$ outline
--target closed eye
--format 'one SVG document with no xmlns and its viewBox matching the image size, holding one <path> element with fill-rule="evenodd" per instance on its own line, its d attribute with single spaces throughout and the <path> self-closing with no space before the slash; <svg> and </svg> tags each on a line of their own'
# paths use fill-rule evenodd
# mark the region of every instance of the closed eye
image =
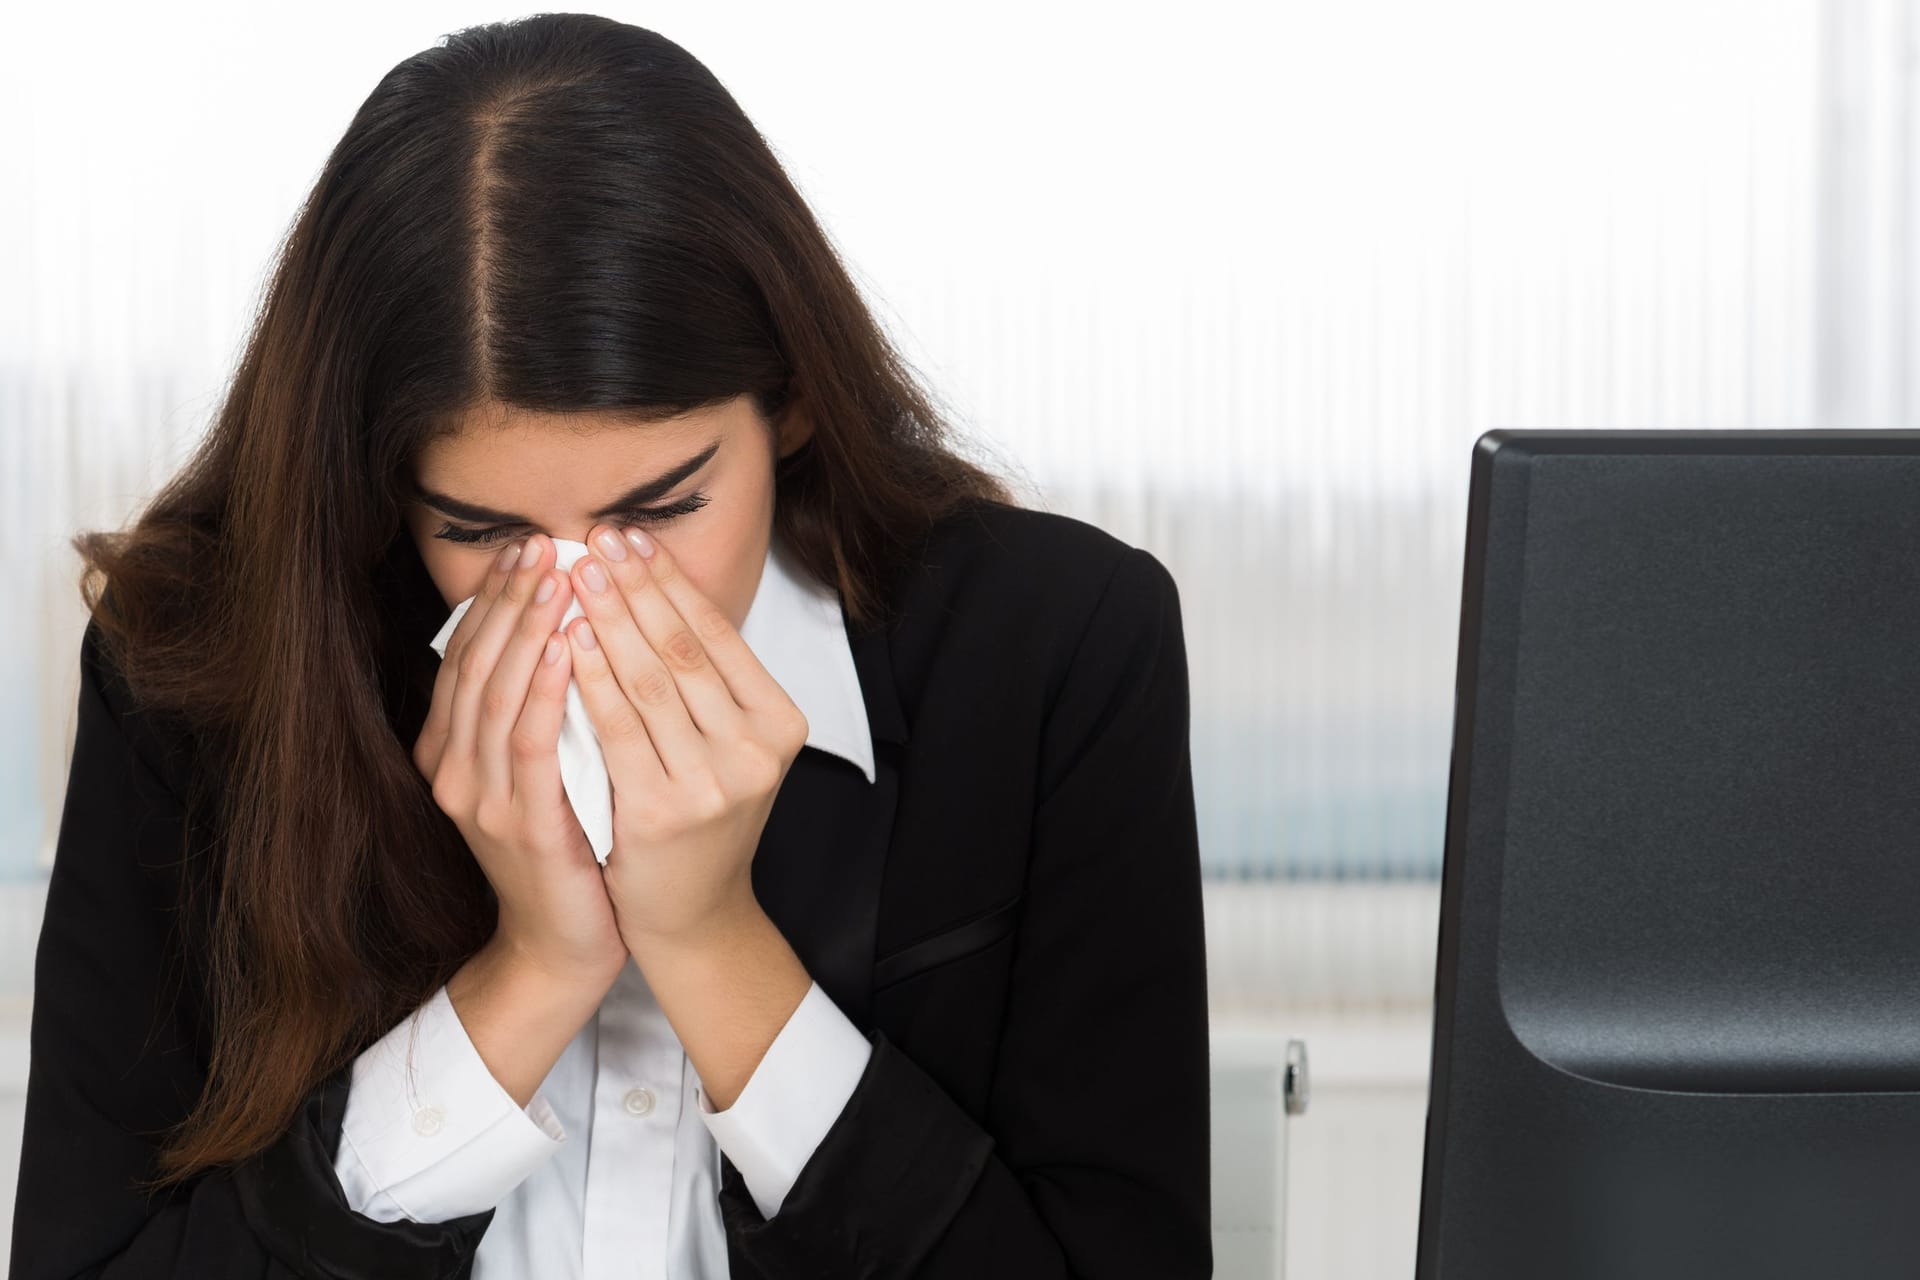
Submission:
<svg viewBox="0 0 1920 1280">
<path fill-rule="evenodd" d="M 476 528 L 445 522 L 432 536 L 463 544 L 482 545 L 494 543 L 522 535 L 528 526 L 510 525 Z M 697 511 L 711 500 L 702 492 L 696 492 L 664 507 L 636 508 L 620 513 L 623 519 L 629 522 L 658 525 Z"/>
</svg>

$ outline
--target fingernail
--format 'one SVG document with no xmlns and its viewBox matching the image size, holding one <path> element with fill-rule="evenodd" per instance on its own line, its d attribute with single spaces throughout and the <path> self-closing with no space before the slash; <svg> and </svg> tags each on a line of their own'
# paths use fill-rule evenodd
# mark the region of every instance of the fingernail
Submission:
<svg viewBox="0 0 1920 1280">
<path fill-rule="evenodd" d="M 585 561 L 581 571 L 581 576 L 591 590 L 595 592 L 603 592 L 607 584 L 606 576 L 595 561 L 589 559 Z"/>
<path fill-rule="evenodd" d="M 654 554 L 655 548 L 653 542 L 645 533 L 638 529 L 629 527 L 626 531 L 626 537 L 634 546 L 642 557 L 650 557 Z"/>
<path fill-rule="evenodd" d="M 564 646 L 560 635 L 556 633 L 547 640 L 543 653 L 542 659 L 543 665 L 552 665 L 556 663 Z"/>
<path fill-rule="evenodd" d="M 521 551 L 522 543 L 516 542 L 511 544 L 503 550 L 498 560 L 498 567 L 505 570 L 512 570 L 518 559 Z"/>
<path fill-rule="evenodd" d="M 625 546 L 617 535 L 610 530 L 603 530 L 595 539 L 597 544 L 610 560 L 619 561 L 625 559 L 627 554 Z"/>
<path fill-rule="evenodd" d="M 576 638 L 583 649 L 590 650 L 597 648 L 597 641 L 590 625 L 583 620 L 577 628 L 572 633 Z"/>
<path fill-rule="evenodd" d="M 554 596 L 556 588 L 555 578 L 549 574 L 542 576 L 535 593 L 535 602 L 544 603 Z"/>
</svg>

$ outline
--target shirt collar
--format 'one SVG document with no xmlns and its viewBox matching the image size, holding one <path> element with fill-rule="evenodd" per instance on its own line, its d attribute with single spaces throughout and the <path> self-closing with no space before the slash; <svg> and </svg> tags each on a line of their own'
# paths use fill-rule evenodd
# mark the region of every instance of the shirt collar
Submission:
<svg viewBox="0 0 1920 1280">
<path fill-rule="evenodd" d="M 764 667 L 797 705 L 810 725 L 806 745 L 834 754 L 858 766 L 871 784 L 876 778 L 873 740 L 866 706 L 838 593 L 804 570 L 776 532 L 770 541 L 761 579 L 739 632 Z"/>
</svg>

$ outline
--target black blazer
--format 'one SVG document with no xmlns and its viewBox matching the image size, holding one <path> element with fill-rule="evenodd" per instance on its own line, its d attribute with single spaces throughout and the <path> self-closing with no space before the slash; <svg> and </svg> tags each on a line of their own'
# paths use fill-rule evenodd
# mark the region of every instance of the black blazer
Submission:
<svg viewBox="0 0 1920 1280">
<path fill-rule="evenodd" d="M 895 584 L 898 618 L 850 636 L 876 747 L 877 783 L 837 756 L 803 748 L 778 792 L 751 871 L 758 898 L 819 983 L 874 1047 L 857 1088 L 769 1222 L 723 1156 L 720 1198 L 733 1278 L 1197 1277 L 1210 1275 L 1208 1044 L 1200 873 L 1189 747 L 1188 679 L 1177 585 L 1156 557 L 1067 516 L 986 503 L 940 521 Z M 92 623 L 82 644 L 77 735 L 36 960 L 29 1083 L 12 1253 L 14 1279 L 304 1277 L 352 1280 L 465 1277 L 493 1210 L 441 1223 L 377 1222 L 349 1210 L 332 1169 L 350 1074 L 345 1068 L 317 1086 L 282 1139 L 243 1165 L 211 1172 L 150 1203 L 129 1185 L 148 1173 L 160 1129 L 183 1116 L 204 1083 L 207 1049 L 203 976 L 170 929 L 193 744 L 160 715 L 141 712 L 104 658 Z M 437 659 L 427 643 L 446 611 L 407 535 L 381 570 L 379 589 L 394 611 L 390 709 L 408 747 L 422 720 Z"/>
</svg>

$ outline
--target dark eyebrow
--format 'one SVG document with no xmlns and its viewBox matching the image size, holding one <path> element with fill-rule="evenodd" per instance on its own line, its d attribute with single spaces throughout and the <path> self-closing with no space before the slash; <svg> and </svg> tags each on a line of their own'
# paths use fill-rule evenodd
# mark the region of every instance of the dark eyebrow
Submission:
<svg viewBox="0 0 1920 1280">
<path fill-rule="evenodd" d="M 635 486 L 606 506 L 590 513 L 592 520 L 603 520 L 658 500 L 701 467 L 718 451 L 721 441 L 716 439 L 702 450 L 659 475 Z M 503 524 L 531 524 L 526 517 L 496 510 L 427 489 L 416 482 L 413 487 L 420 500 L 455 518 L 480 523 Z"/>
</svg>

